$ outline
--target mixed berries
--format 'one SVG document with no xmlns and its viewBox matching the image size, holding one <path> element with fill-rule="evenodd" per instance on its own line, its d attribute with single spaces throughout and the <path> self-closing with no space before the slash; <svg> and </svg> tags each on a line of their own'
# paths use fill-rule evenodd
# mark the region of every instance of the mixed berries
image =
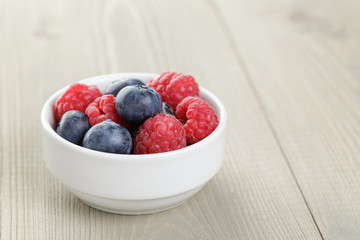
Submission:
<svg viewBox="0 0 360 240">
<path fill-rule="evenodd" d="M 90 86 L 80 83 L 72 84 L 62 96 L 56 102 L 54 108 L 54 114 L 58 124 L 56 131 L 63 138 L 75 144 L 98 151 L 121 154 L 146 154 L 166 152 L 182 148 L 200 141 L 212 133 L 219 123 L 218 118 L 214 110 L 208 102 L 199 97 L 199 87 L 195 80 L 192 76 L 175 72 L 165 72 L 158 77 L 150 81 L 147 85 L 139 79 L 116 80 L 107 87 L 103 95 L 96 86 Z"/>
</svg>

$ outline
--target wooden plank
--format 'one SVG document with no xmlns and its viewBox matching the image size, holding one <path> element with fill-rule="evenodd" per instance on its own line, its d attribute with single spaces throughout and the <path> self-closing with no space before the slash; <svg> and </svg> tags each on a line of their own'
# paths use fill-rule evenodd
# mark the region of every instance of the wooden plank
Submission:
<svg viewBox="0 0 360 240">
<path fill-rule="evenodd" d="M 264 108 L 270 124 L 294 173 L 312 213 L 325 239 L 360 239 L 360 131 L 359 127 L 360 119 L 359 70 L 360 58 L 359 1 L 288 1 L 278 0 L 272 1 L 256 0 L 254 1 L 218 1 L 214 9 L 220 8 L 218 15 L 227 34 L 234 37 L 233 48 L 238 54 L 238 61 L 248 73 L 248 77 L 254 86 L 254 91 Z"/>
<path fill-rule="evenodd" d="M 0 82 L 2 109 L 0 121 L 2 146 L 1 158 L 1 238 L 6 239 L 211 239 L 321 239 L 307 207 L 256 100 L 216 17 L 207 1 L 94 1 L 52 1 L 36 0 L 27 2 L 1 0 L 0 17 Z M 224 166 L 215 178 L 198 194 L 185 204 L 175 209 L 158 214 L 139 216 L 125 216 L 105 213 L 86 206 L 71 194 L 47 172 L 42 159 L 39 113 L 42 105 L 48 96 L 60 87 L 88 76 L 113 72 L 130 71 L 161 72 L 170 69 L 194 74 L 200 84 L 217 94 L 224 102 L 229 112 L 228 137 Z"/>
</svg>

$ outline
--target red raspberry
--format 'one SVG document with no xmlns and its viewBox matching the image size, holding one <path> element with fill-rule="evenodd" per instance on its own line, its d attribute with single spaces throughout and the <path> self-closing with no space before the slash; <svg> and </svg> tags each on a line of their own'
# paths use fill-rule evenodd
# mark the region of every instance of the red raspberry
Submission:
<svg viewBox="0 0 360 240">
<path fill-rule="evenodd" d="M 56 102 L 54 108 L 54 114 L 57 121 L 60 121 L 63 114 L 70 110 L 76 110 L 80 111 L 84 113 L 87 106 L 96 98 L 102 95 L 99 89 L 95 86 L 88 86 L 84 84 L 80 83 L 73 83 L 66 91 Z"/>
<path fill-rule="evenodd" d="M 115 102 L 116 98 L 112 95 L 110 94 L 108 95 L 104 95 L 95 99 L 92 103 L 89 104 L 85 111 L 85 113 L 89 118 L 89 122 L 91 126 L 93 126 L 103 121 L 110 119 L 114 122 L 126 127 L 128 126 L 128 123 L 120 117 L 118 115 L 115 106 Z"/>
<path fill-rule="evenodd" d="M 140 127 L 135 139 L 134 144 L 134 154 L 145 154 L 165 152 L 182 148 L 186 146 L 185 130 L 179 120 L 176 119 L 173 115 L 160 113 L 155 116 L 146 120 Z"/>
<path fill-rule="evenodd" d="M 204 100 L 198 97 L 186 97 L 177 106 L 175 115 L 178 119 L 184 123 L 184 128 L 186 132 L 186 138 L 188 144 L 192 144 L 197 142 L 203 139 L 209 135 L 217 126 L 219 122 L 216 114 L 213 108 Z"/>
<path fill-rule="evenodd" d="M 181 73 L 173 72 L 166 72 L 161 74 L 158 78 L 151 80 L 147 85 L 152 88 L 156 90 L 160 95 L 163 101 L 170 105 L 174 110 L 176 107 L 181 101 L 183 99 L 188 96 L 199 96 L 199 87 L 192 76 Z"/>
</svg>

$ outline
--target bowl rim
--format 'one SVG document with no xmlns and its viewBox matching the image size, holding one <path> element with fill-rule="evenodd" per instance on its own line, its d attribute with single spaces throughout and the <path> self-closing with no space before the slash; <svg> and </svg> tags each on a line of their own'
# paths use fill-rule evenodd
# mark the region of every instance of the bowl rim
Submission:
<svg viewBox="0 0 360 240">
<path fill-rule="evenodd" d="M 214 103 L 219 111 L 217 114 L 219 119 L 219 123 L 215 130 L 212 133 L 202 140 L 196 143 L 186 147 L 168 152 L 149 154 L 124 154 L 108 153 L 85 148 L 81 146 L 72 143 L 59 136 L 53 128 L 46 114 L 47 110 L 54 103 L 61 93 L 65 91 L 70 85 L 69 84 L 52 94 L 43 105 L 41 111 L 41 124 L 43 129 L 54 138 L 61 143 L 75 151 L 79 151 L 84 154 L 90 154 L 93 156 L 97 157 L 103 161 L 128 162 L 154 161 L 161 160 L 165 157 L 171 159 L 171 156 L 179 154 L 185 154 L 190 151 L 200 148 L 208 142 L 214 139 L 225 130 L 227 119 L 227 113 L 224 105 L 217 96 L 208 90 L 200 86 L 200 95 L 204 95 Z M 95 83 L 102 79 L 117 78 L 128 75 L 134 75 L 150 77 L 160 76 L 158 74 L 137 72 L 124 72 L 122 73 L 115 73 L 95 76 L 76 81 L 80 83 L 85 83 L 88 85 L 96 85 Z"/>
</svg>

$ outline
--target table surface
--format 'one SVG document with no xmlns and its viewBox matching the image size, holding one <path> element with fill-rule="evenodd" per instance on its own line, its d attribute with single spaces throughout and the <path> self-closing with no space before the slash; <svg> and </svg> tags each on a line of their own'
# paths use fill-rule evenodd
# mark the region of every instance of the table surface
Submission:
<svg viewBox="0 0 360 240">
<path fill-rule="evenodd" d="M 293 0 L 253 0 L 146 1 L 116 0 L 100 1 L 44 0 L 22 1 L 0 0 L 0 89 L 1 108 L 0 125 L 1 147 L 1 239 L 337 239 L 360 239 L 360 0 Z M 229 116 L 224 164 L 216 176 L 196 195 L 183 205 L 162 213 L 139 216 L 126 216 L 107 213 L 89 207 L 81 202 L 52 177 L 44 165 L 41 139 L 40 112 L 43 103 L 56 90 L 66 85 L 90 76 L 119 72 L 151 72 L 160 73 L 168 70 L 190 73 L 203 86 L 215 93 L 224 102 Z"/>
</svg>

